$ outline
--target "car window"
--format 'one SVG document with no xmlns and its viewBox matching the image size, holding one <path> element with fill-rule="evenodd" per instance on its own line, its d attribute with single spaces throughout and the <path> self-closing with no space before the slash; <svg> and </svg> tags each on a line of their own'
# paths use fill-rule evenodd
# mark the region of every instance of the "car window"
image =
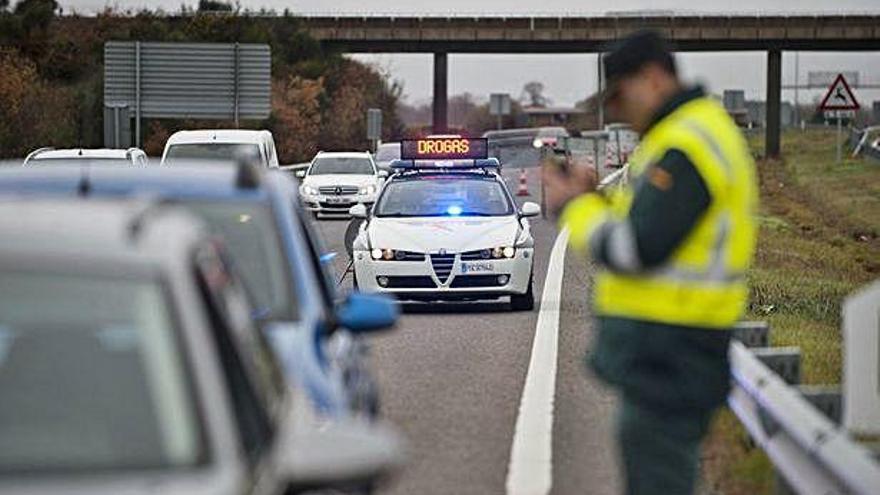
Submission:
<svg viewBox="0 0 880 495">
<path fill-rule="evenodd" d="M 185 205 L 205 220 L 213 232 L 223 237 L 233 263 L 241 275 L 249 293 L 253 299 L 255 315 L 259 318 L 294 320 L 299 318 L 299 309 L 290 284 L 285 256 L 272 214 L 268 206 L 252 202 L 235 202 L 189 201 Z"/>
<path fill-rule="evenodd" d="M 502 184 L 497 180 L 478 177 L 471 178 L 461 177 L 444 177 L 440 178 L 401 180 L 393 181 L 387 184 L 374 209 L 374 214 L 378 217 L 449 216 L 500 216 L 513 214 L 514 210 L 509 197 Z"/>
<path fill-rule="evenodd" d="M 336 296 L 336 285 L 331 271 L 329 267 L 320 262 L 320 257 L 327 252 L 322 238 L 312 222 L 304 216 L 302 207 L 294 205 L 294 211 L 296 211 L 306 239 L 309 251 L 309 257 L 318 276 L 321 286 L 322 298 L 329 309 L 335 304 Z"/>
<path fill-rule="evenodd" d="M 367 175 L 374 174 L 373 164 L 370 158 L 366 157 L 319 157 L 314 161 L 309 170 L 309 175 L 347 174 L 358 175 Z"/>
<path fill-rule="evenodd" d="M 174 144 L 169 147 L 165 157 L 166 164 L 172 164 L 176 162 L 184 162 L 189 163 L 202 160 L 209 161 L 216 161 L 245 160 L 265 163 L 263 155 L 258 144 L 242 143 L 190 143 L 188 144 Z"/>
<path fill-rule="evenodd" d="M 161 286 L 157 281 L 0 270 L 0 465 L 0 472 L 32 472 L 118 470 L 190 466 L 200 462 L 203 454 L 199 423 L 174 324 Z"/>
<path fill-rule="evenodd" d="M 400 143 L 393 143 L 395 144 L 381 145 L 377 151 L 376 158 L 377 161 L 389 161 L 401 158 L 400 157 Z"/>
<path fill-rule="evenodd" d="M 214 336 L 217 342 L 227 382 L 232 398 L 242 442 L 246 452 L 254 459 L 269 444 L 274 431 L 273 425 L 284 394 L 284 381 L 271 350 L 261 332 L 253 326 L 250 305 L 242 288 L 215 247 L 206 245 L 196 253 L 195 264 L 200 287 L 208 309 Z"/>
</svg>

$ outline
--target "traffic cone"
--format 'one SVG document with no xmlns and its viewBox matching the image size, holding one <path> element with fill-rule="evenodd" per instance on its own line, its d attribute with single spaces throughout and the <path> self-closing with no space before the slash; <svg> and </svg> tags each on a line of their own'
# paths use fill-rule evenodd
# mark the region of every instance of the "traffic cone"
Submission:
<svg viewBox="0 0 880 495">
<path fill-rule="evenodd" d="M 517 192 L 517 196 L 530 196 L 527 184 L 527 174 L 525 169 L 521 169 L 519 180 L 519 184 Z"/>
</svg>

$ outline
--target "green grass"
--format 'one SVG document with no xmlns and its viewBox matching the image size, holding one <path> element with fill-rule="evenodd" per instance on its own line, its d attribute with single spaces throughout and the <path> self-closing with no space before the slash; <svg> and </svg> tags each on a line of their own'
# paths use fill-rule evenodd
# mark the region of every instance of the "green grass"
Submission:
<svg viewBox="0 0 880 495">
<path fill-rule="evenodd" d="M 754 266 L 749 275 L 752 293 L 747 318 L 770 321 L 772 345 L 800 347 L 802 352 L 802 380 L 810 384 L 840 383 L 842 367 L 840 321 L 840 309 L 843 298 L 880 275 L 880 163 L 848 158 L 841 164 L 835 164 L 835 132 L 810 130 L 788 132 L 783 135 L 783 161 L 760 160 L 758 164 L 761 187 L 760 238 Z M 760 449 L 751 444 L 746 433 L 730 411 L 722 411 L 715 422 L 706 446 L 704 476 L 708 485 L 726 495 L 771 493 L 774 485 L 772 466 Z M 759 136 L 749 141 L 757 155 L 763 152 L 763 142 Z"/>
</svg>

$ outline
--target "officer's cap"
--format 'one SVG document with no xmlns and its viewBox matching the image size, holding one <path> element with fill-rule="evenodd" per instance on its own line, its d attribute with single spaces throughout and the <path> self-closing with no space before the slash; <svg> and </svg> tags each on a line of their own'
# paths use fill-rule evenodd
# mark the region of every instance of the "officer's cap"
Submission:
<svg viewBox="0 0 880 495">
<path fill-rule="evenodd" d="M 604 69 L 607 88 L 603 98 L 607 98 L 614 95 L 616 83 L 622 78 L 636 73 L 649 63 L 657 63 L 671 74 L 676 75 L 677 71 L 674 57 L 665 39 L 657 31 L 643 30 L 634 33 L 611 45 L 609 51 L 603 58 Z"/>
</svg>

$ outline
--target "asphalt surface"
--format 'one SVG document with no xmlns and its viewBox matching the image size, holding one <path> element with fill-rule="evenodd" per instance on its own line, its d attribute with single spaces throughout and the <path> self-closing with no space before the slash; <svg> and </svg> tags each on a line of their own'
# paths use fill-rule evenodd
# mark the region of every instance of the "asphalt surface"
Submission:
<svg viewBox="0 0 880 495">
<path fill-rule="evenodd" d="M 405 304 L 403 317 L 395 329 L 372 340 L 372 360 L 381 388 L 383 415 L 404 433 L 410 445 L 410 462 L 398 479 L 380 491 L 389 494 L 487 494 L 504 493 L 512 440 L 524 383 L 526 377 L 539 307 L 530 312 L 512 312 L 506 302 L 435 305 Z M 587 300 L 590 266 L 571 251 L 567 253 L 563 278 L 553 430 L 553 494 L 615 494 L 621 492 L 613 443 L 614 395 L 588 374 L 583 360 L 592 338 L 592 324 Z M 558 232 L 552 222 L 539 218 L 532 220 L 532 232 L 536 239 L 535 294 L 540 302 L 550 250 Z M 335 268 L 340 276 L 347 261 L 342 238 L 349 221 L 323 220 L 317 222 L 328 249 L 340 253 Z M 529 184 L 533 196 L 519 199 L 538 201 L 535 171 L 531 170 Z M 518 170 L 510 170 L 506 175 L 514 192 Z M 350 276 L 342 283 L 342 290 L 350 289 Z"/>
</svg>

